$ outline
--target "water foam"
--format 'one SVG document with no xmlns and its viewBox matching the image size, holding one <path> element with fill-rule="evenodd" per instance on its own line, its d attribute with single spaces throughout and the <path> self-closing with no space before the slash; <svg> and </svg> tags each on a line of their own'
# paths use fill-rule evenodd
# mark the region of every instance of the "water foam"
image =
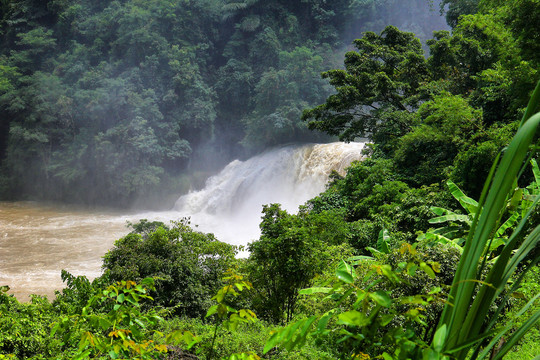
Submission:
<svg viewBox="0 0 540 360">
<path fill-rule="evenodd" d="M 192 192 L 179 198 L 174 208 L 178 213 L 192 218 L 193 223 L 199 225 L 200 231 L 213 232 L 220 240 L 237 245 L 244 245 L 258 237 L 261 213 L 263 204 L 280 203 L 283 209 L 295 213 L 299 206 L 324 190 L 329 175 L 333 170 L 343 174 L 352 161 L 361 159 L 364 143 L 330 143 L 332 144 L 291 145 L 271 150 L 242 162 L 237 160 L 230 163 L 218 174 L 208 180 L 204 189 Z"/>
</svg>

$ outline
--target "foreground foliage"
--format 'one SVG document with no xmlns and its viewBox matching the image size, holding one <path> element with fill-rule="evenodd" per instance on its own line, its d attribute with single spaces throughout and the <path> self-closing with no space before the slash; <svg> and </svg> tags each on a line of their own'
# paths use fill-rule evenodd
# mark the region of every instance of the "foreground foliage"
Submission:
<svg viewBox="0 0 540 360">
<path fill-rule="evenodd" d="M 526 225 L 528 218 L 540 199 L 540 195 L 533 195 L 531 204 L 522 210 L 525 214 L 498 255 L 485 278 L 480 275 L 486 266 L 490 245 L 497 231 L 499 223 L 506 209 L 508 200 L 514 198 L 514 188 L 523 167 L 529 165 L 525 161 L 530 153 L 530 148 L 540 123 L 540 113 L 535 113 L 540 106 L 540 81 L 523 118 L 520 129 L 504 153 L 495 173 L 487 178 L 484 193 L 478 205 L 478 210 L 468 235 L 461 260 L 457 269 L 449 299 L 449 303 L 443 311 L 438 329 L 441 338 L 439 344 L 434 345 L 434 351 L 442 353 L 452 353 L 459 359 L 465 359 L 471 345 L 489 336 L 492 327 L 496 324 L 498 313 L 491 317 L 487 317 L 489 306 L 502 294 L 515 271 L 525 261 L 525 272 L 538 263 L 539 257 L 535 256 L 526 263 L 530 252 L 534 255 L 534 250 L 540 241 L 540 224 L 528 229 Z M 506 343 L 495 352 L 495 359 L 502 358 L 506 353 L 540 318 L 539 310 L 510 335 L 506 337 Z M 472 358 L 484 358 L 512 326 L 508 326 L 504 329 L 496 331 L 492 341 L 481 351 L 479 344 Z M 539 293 L 524 307 L 524 311 L 537 300 Z M 513 288 L 519 288 L 520 279 L 513 283 Z M 478 281 L 481 281 L 477 295 L 475 291 Z"/>
</svg>

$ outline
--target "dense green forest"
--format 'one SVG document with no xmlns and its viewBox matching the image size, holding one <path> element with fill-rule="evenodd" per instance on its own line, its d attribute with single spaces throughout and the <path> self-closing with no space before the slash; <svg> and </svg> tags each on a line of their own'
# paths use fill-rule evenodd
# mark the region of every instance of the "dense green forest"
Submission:
<svg viewBox="0 0 540 360">
<path fill-rule="evenodd" d="M 245 157 L 270 146 L 296 141 L 321 141 L 322 135 L 308 131 L 300 116 L 304 108 L 323 102 L 333 89 L 319 75 L 322 71 L 339 66 L 342 50 L 363 30 L 380 30 L 389 23 L 407 26 L 427 38 L 437 26 L 437 11 L 424 0 L 393 1 L 318 0 L 298 1 L 210 0 L 174 1 L 45 1 L 11 0 L 2 2 L 0 9 L 0 109 L 0 159 L 1 163 L 0 198 L 24 198 L 119 206 L 131 205 L 134 198 L 184 193 L 192 183 L 237 157 Z M 408 10 L 405 16 L 397 10 L 405 6 Z"/>
<path fill-rule="evenodd" d="M 353 163 L 344 177 L 334 173 L 325 191 L 302 206 L 297 214 L 288 214 L 278 203 L 263 206 L 259 238 L 248 244 L 249 258 L 237 259 L 238 248 L 192 228 L 187 218 L 170 224 L 142 220 L 103 257 L 103 275 L 93 281 L 62 272 L 66 287 L 51 300 L 36 295 L 28 305 L 20 303 L 3 288 L 0 294 L 0 358 L 224 359 L 537 359 L 540 352 L 540 207 L 539 129 L 540 87 L 540 0 L 443 0 L 441 4 L 451 31 L 437 31 L 424 43 L 413 33 L 387 24 L 404 2 L 382 1 L 152 1 L 38 2 L 2 1 L 3 50 L 0 82 L 3 136 L 3 188 L 9 193 L 32 194 L 35 178 L 43 178 L 43 189 L 62 199 L 76 189 L 93 184 L 121 203 L 133 191 L 149 191 L 208 157 L 218 158 L 220 153 L 240 155 L 285 141 L 333 136 L 345 141 L 369 137 L 368 159 Z M 354 36 L 353 47 L 340 55 L 341 66 L 332 55 L 361 21 L 374 29 Z M 421 2 L 410 1 L 406 9 L 413 14 Z"/>
</svg>

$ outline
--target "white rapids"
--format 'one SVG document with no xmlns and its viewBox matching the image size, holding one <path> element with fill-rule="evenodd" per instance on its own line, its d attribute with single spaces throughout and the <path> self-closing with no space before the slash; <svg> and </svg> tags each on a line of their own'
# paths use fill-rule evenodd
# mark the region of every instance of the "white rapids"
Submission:
<svg viewBox="0 0 540 360">
<path fill-rule="evenodd" d="M 219 174 L 209 179 L 204 189 L 190 193 L 179 198 L 174 206 L 177 212 L 191 216 L 192 222 L 205 232 L 212 232 L 221 240 L 231 244 L 244 245 L 258 237 L 262 206 L 263 204 L 280 203 L 284 209 L 290 212 L 296 212 L 299 206 L 324 190 L 329 175 L 334 170 L 343 175 L 352 161 L 361 159 L 362 155 L 363 143 L 333 143 L 299 146 L 286 146 L 266 152 L 243 162 L 236 160 L 227 165 Z"/>
</svg>

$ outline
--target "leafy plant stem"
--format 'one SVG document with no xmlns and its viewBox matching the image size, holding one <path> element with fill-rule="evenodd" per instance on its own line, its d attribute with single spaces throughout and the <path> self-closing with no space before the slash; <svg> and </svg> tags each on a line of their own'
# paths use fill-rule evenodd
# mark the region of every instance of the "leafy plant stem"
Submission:
<svg viewBox="0 0 540 360">
<path fill-rule="evenodd" d="M 215 341 L 217 337 L 218 329 L 220 324 L 219 321 L 216 321 L 216 325 L 215 325 L 213 337 L 209 354 L 208 359 L 209 357 L 209 360 L 213 359 L 213 357 Z"/>
</svg>

